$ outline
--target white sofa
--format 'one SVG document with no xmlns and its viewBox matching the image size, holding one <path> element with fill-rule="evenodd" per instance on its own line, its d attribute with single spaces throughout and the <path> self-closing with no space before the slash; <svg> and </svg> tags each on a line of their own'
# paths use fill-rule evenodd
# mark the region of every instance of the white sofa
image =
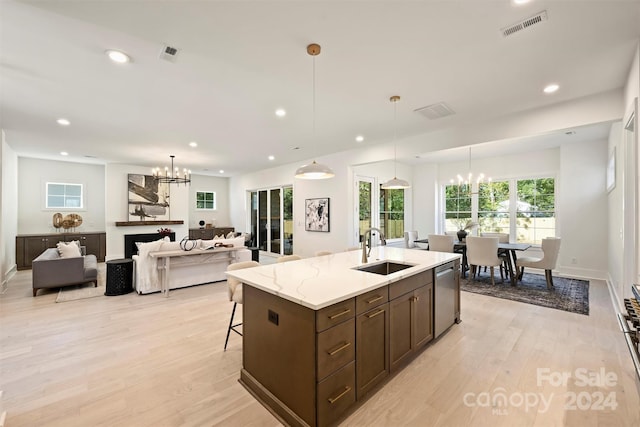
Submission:
<svg viewBox="0 0 640 427">
<path fill-rule="evenodd" d="M 190 241 L 189 243 L 195 242 L 195 247 L 190 251 L 189 256 L 172 256 L 170 263 L 170 273 L 168 277 L 168 290 L 190 286 L 226 280 L 225 270 L 230 263 L 251 260 L 251 251 L 246 248 L 244 235 L 231 239 L 223 239 Z M 163 261 L 159 258 L 150 256 L 150 252 L 181 251 L 180 242 L 171 242 L 167 239 L 138 244 L 138 254 L 133 256 L 135 266 L 134 271 L 134 288 L 140 294 L 146 294 L 161 291 L 161 276 L 157 265 Z M 231 250 L 215 248 L 215 244 L 234 245 Z"/>
</svg>

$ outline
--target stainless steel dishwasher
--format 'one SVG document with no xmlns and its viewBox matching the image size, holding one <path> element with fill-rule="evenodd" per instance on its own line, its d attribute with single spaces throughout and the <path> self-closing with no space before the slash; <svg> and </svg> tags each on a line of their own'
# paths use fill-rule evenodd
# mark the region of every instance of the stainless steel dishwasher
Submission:
<svg viewBox="0 0 640 427">
<path fill-rule="evenodd" d="M 435 332 L 435 338 L 439 337 L 448 327 L 455 323 L 456 319 L 455 303 L 457 290 L 454 269 L 455 265 L 454 261 L 446 264 L 436 267 L 435 272 L 434 290 Z"/>
</svg>

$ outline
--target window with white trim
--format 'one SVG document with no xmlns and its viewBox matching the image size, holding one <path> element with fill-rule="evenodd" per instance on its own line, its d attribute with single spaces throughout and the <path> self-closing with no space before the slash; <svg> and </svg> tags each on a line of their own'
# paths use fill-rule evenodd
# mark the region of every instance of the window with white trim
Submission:
<svg viewBox="0 0 640 427">
<path fill-rule="evenodd" d="M 541 244 L 543 238 L 556 236 L 555 181 L 554 177 L 542 177 L 538 178 L 517 178 L 474 185 L 473 190 L 466 184 L 453 184 L 444 186 L 444 231 L 455 231 L 463 227 L 469 221 L 478 222 L 477 233 L 490 232 L 509 233 L 511 242 Z"/>
<path fill-rule="evenodd" d="M 207 210 L 216 210 L 216 193 L 209 191 L 196 191 L 196 209 Z"/>
<path fill-rule="evenodd" d="M 83 184 L 62 183 L 48 182 L 46 184 L 46 198 L 45 205 L 47 209 L 83 209 Z"/>
</svg>

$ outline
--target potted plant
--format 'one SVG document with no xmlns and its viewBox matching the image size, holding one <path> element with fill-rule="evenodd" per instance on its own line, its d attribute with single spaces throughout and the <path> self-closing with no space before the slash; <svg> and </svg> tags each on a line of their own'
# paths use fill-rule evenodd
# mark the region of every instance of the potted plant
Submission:
<svg viewBox="0 0 640 427">
<path fill-rule="evenodd" d="M 156 231 L 163 237 L 168 236 L 170 236 L 172 232 L 173 231 L 169 228 L 161 228 Z"/>
<path fill-rule="evenodd" d="M 477 223 L 469 219 L 458 218 L 455 222 L 458 227 L 459 231 L 457 233 L 458 240 L 461 242 L 465 241 L 466 235 L 467 237 L 469 231 L 474 227 L 478 225 Z"/>
</svg>

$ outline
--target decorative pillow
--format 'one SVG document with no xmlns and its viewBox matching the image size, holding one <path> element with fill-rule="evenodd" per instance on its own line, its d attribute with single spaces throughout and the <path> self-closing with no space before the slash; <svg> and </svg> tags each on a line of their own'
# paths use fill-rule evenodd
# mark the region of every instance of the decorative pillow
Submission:
<svg viewBox="0 0 640 427">
<path fill-rule="evenodd" d="M 80 257 L 82 256 L 79 244 L 76 240 L 71 242 L 58 242 L 57 247 L 59 253 L 61 258 L 65 258 Z"/>
<path fill-rule="evenodd" d="M 150 242 L 136 242 L 138 249 L 138 256 L 143 259 L 149 255 L 149 252 L 159 251 L 163 243 L 170 241 L 168 237 L 168 238 Z"/>
<path fill-rule="evenodd" d="M 180 242 L 173 242 L 169 241 L 171 242 L 163 242 L 159 250 L 164 251 L 173 251 L 182 250 L 181 245 L 180 247 Z"/>
<path fill-rule="evenodd" d="M 219 240 L 224 238 L 224 235 L 217 235 L 213 237 L 213 240 Z"/>
<path fill-rule="evenodd" d="M 225 239 L 226 238 L 227 239 L 231 239 L 235 237 L 235 232 L 231 231 L 226 235 Z"/>
</svg>

